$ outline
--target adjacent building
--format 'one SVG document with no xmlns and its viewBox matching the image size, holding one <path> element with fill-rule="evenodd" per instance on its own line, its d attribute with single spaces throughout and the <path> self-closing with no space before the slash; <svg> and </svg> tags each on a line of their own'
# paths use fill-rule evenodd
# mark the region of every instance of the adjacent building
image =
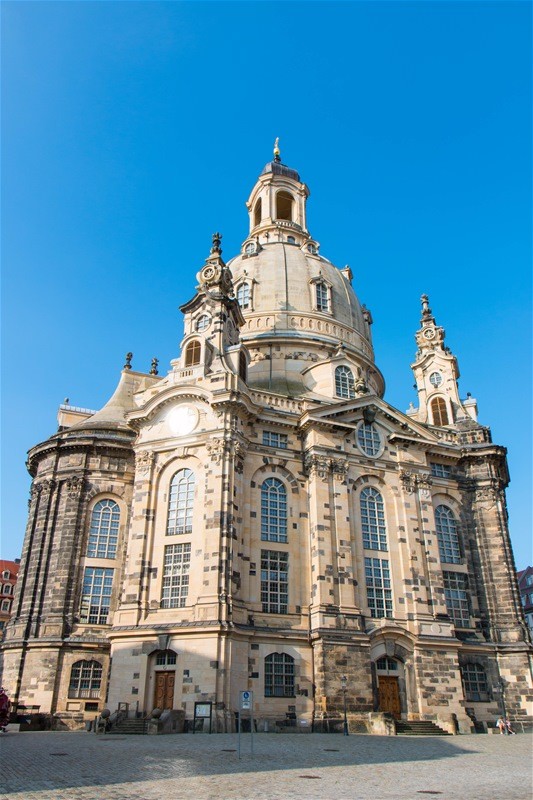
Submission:
<svg viewBox="0 0 533 800">
<path fill-rule="evenodd" d="M 525 619 L 531 633 L 533 636 L 533 567 L 529 566 L 517 573 L 517 578 Z"/>
<path fill-rule="evenodd" d="M 6 626 L 11 616 L 14 593 L 20 566 L 20 559 L 16 559 L 12 561 L 0 559 L 0 641 L 4 636 Z"/>
<path fill-rule="evenodd" d="M 429 719 L 469 732 L 473 719 L 491 721 L 504 709 L 515 722 L 531 719 L 531 646 L 518 589 L 508 527 L 505 490 L 509 480 L 505 447 L 492 441 L 490 429 L 478 421 L 476 400 L 459 396 L 457 359 L 445 342 L 445 333 L 423 295 L 413 368 L 419 401 L 404 414 L 384 399 L 385 382 L 373 355 L 371 312 L 356 298 L 350 267 L 336 268 L 307 227 L 308 188 L 295 170 L 281 163 L 278 149 L 255 183 L 248 200 L 249 234 L 229 263 L 223 261 L 220 234 L 216 234 L 190 301 L 182 306 L 184 333 L 179 351 L 163 376 L 155 359 L 147 372 L 135 370 L 129 353 L 113 395 L 100 411 L 61 406 L 58 432 L 29 451 L 28 467 L 33 480 L 20 580 L 3 650 L 5 684 L 17 703 L 53 716 L 55 726 L 79 727 L 98 710 L 125 705 L 142 715 L 157 708 L 181 710 L 192 720 L 197 702 L 211 709 L 216 730 L 233 730 L 241 690 L 252 690 L 260 731 L 293 718 L 309 726 L 342 715 L 344 691 L 350 724 L 373 724 L 384 712 L 398 719 Z"/>
</svg>

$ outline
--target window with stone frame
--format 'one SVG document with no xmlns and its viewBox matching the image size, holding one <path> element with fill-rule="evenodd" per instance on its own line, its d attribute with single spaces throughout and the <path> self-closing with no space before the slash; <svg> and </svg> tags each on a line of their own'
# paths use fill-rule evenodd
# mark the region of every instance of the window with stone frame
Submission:
<svg viewBox="0 0 533 800">
<path fill-rule="evenodd" d="M 101 663 L 95 660 L 81 660 L 76 662 L 72 665 L 68 693 L 68 698 L 99 698 L 100 694 L 103 668 Z"/>
<path fill-rule="evenodd" d="M 261 539 L 264 541 L 281 542 L 285 543 L 288 541 L 287 528 L 287 492 L 283 483 L 279 480 L 275 478 L 268 478 L 263 483 L 261 487 Z"/>
<path fill-rule="evenodd" d="M 245 354 L 241 351 L 239 354 L 239 376 L 242 381 L 246 383 L 247 379 L 247 362 Z"/>
<path fill-rule="evenodd" d="M 357 443 L 360 449 L 369 457 L 374 457 L 379 454 L 381 447 L 381 437 L 374 423 L 361 422 L 357 429 Z"/>
<path fill-rule="evenodd" d="M 166 535 L 174 535 L 191 533 L 193 528 L 193 519 L 195 484 L 195 474 L 189 469 L 183 469 L 174 474 L 170 484 L 169 491 L 168 511 Z"/>
<path fill-rule="evenodd" d="M 330 312 L 330 291 L 328 286 L 324 281 L 318 281 L 315 285 L 316 310 L 323 312 Z"/>
<path fill-rule="evenodd" d="M 238 287 L 236 291 L 236 298 L 242 310 L 250 307 L 251 303 L 251 299 L 250 284 L 246 282 L 242 282 Z"/>
<path fill-rule="evenodd" d="M 267 613 L 288 614 L 288 553 L 269 550 L 261 550 L 261 595 L 262 611 Z"/>
<path fill-rule="evenodd" d="M 363 539 L 363 547 L 366 549 L 387 551 L 387 542 L 384 506 L 382 495 L 373 487 L 366 487 L 361 490 L 360 497 L 360 505 L 361 523 Z"/>
<path fill-rule="evenodd" d="M 295 697 L 295 665 L 294 658 L 287 654 L 275 652 L 267 656 L 264 661 L 264 691 L 265 697 Z"/>
<path fill-rule="evenodd" d="M 176 652 L 167 649 L 158 651 L 156 655 L 156 666 L 167 666 L 176 664 L 177 656 Z"/>
<path fill-rule="evenodd" d="M 80 622 L 87 624 L 98 624 L 96 625 L 108 624 L 109 620 L 109 614 L 113 584 L 114 569 L 110 568 L 85 567 L 83 582 L 80 615 Z"/>
<path fill-rule="evenodd" d="M 477 702 L 490 701 L 491 697 L 489 691 L 486 673 L 483 667 L 476 662 L 471 664 L 464 664 L 461 668 L 461 672 L 466 700 L 473 702 Z"/>
<path fill-rule="evenodd" d="M 201 358 L 201 345 L 199 341 L 195 340 L 188 344 L 185 350 L 185 359 L 184 366 L 187 367 L 194 366 L 200 364 Z"/>
<path fill-rule="evenodd" d="M 262 440 L 262 445 L 282 449 L 286 449 L 288 446 L 288 436 L 289 435 L 272 431 L 263 431 Z"/>
<path fill-rule="evenodd" d="M 445 426 L 449 424 L 448 414 L 445 399 L 438 397 L 431 400 L 431 408 L 433 420 L 433 424 L 436 426 Z"/>
<path fill-rule="evenodd" d="M 1 606 L 1 610 L 4 611 L 9 611 L 10 609 L 11 601 L 9 600 L 3 600 Z"/>
<path fill-rule="evenodd" d="M 337 397 L 345 399 L 355 399 L 355 384 L 353 372 L 346 366 L 342 365 L 335 368 L 335 392 Z"/>
<path fill-rule="evenodd" d="M 365 567 L 365 576 L 368 605 L 373 618 L 393 617 L 392 593 L 389 562 L 390 561 L 382 559 L 365 557 L 364 561 Z"/>
<path fill-rule="evenodd" d="M 440 463 L 435 462 L 430 463 L 431 472 L 431 476 L 439 478 L 451 478 L 451 467 L 447 465 Z"/>
<path fill-rule="evenodd" d="M 443 578 L 447 611 L 455 626 L 459 628 L 470 628 L 470 600 L 469 596 L 467 576 L 461 572 L 443 571 Z"/>
<path fill-rule="evenodd" d="M 438 505 L 435 510 L 436 531 L 438 543 L 440 559 L 442 563 L 447 563 L 458 564 L 462 562 L 457 525 L 454 515 L 451 509 L 444 505 Z"/>
<path fill-rule="evenodd" d="M 108 498 L 98 501 L 95 505 L 91 513 L 88 543 L 87 548 L 87 557 L 104 558 L 112 559 L 116 558 L 119 531 L 120 517 L 120 509 L 117 503 L 113 500 Z"/>
<path fill-rule="evenodd" d="M 164 558 L 161 601 L 161 608 L 177 608 L 185 606 L 189 587 L 189 578 L 191 554 L 191 543 L 180 544 L 170 545 L 165 547 Z"/>
</svg>

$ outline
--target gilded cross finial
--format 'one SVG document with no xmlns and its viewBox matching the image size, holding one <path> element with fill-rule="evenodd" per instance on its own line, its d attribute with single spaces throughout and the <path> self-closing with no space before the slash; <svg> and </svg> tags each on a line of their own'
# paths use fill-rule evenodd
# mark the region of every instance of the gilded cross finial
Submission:
<svg viewBox="0 0 533 800">
<path fill-rule="evenodd" d="M 151 362 L 151 366 L 150 373 L 152 375 L 158 375 L 158 367 L 159 361 L 158 359 L 154 357 Z"/>
<path fill-rule="evenodd" d="M 131 367 L 131 362 L 133 357 L 133 353 L 132 352 L 128 352 L 125 357 L 125 359 L 126 363 L 124 364 L 123 369 L 125 369 L 129 370 L 133 367 Z"/>
<path fill-rule="evenodd" d="M 212 241 L 211 254 L 222 254 L 221 244 L 222 234 L 217 232 L 212 235 Z"/>
<path fill-rule="evenodd" d="M 279 162 L 281 161 L 280 155 L 279 142 L 279 137 L 276 137 L 274 145 L 273 153 L 274 155 L 274 161 Z"/>
</svg>

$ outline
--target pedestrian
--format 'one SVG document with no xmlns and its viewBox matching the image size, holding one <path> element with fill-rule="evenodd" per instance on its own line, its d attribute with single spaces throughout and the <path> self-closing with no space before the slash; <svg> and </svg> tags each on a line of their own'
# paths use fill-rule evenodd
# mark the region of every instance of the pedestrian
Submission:
<svg viewBox="0 0 533 800">
<path fill-rule="evenodd" d="M 497 720 L 496 722 L 496 726 L 499 730 L 501 735 L 505 735 L 507 731 L 506 730 L 506 724 L 504 719 L 500 716 Z"/>
<path fill-rule="evenodd" d="M 517 735 L 515 734 L 517 733 L 512 730 L 511 722 L 507 717 L 505 720 L 505 725 L 506 731 L 508 735 Z"/>
<path fill-rule="evenodd" d="M 0 687 L 0 730 L 5 734 L 7 727 L 9 721 L 10 703 L 8 696 L 3 687 Z"/>
</svg>

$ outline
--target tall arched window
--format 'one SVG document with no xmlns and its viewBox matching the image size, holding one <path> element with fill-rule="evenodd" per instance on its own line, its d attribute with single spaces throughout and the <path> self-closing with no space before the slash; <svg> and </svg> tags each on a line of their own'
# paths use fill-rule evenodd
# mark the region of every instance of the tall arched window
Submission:
<svg viewBox="0 0 533 800">
<path fill-rule="evenodd" d="M 293 197 L 287 192 L 281 191 L 276 194 L 276 219 L 281 220 L 287 220 L 292 221 L 292 215 Z"/>
<path fill-rule="evenodd" d="M 365 549 L 380 550 L 387 551 L 387 541 L 383 497 L 375 488 L 367 487 L 361 491 L 360 498 L 360 508 L 363 539 L 363 545 Z"/>
<path fill-rule="evenodd" d="M 105 499 L 96 503 L 93 509 L 91 516 L 87 553 L 87 557 L 105 558 L 114 559 L 116 555 L 119 531 L 120 511 L 118 504 L 114 501 L 110 499 Z"/>
<path fill-rule="evenodd" d="M 287 542 L 287 496 L 286 489 L 283 483 L 275 478 L 269 478 L 263 482 L 261 489 L 261 539 L 265 541 L 282 542 Z"/>
<path fill-rule="evenodd" d="M 461 554 L 458 537 L 456 520 L 451 509 L 444 505 L 439 505 L 435 510 L 436 529 L 440 558 L 441 562 L 448 563 L 461 563 Z"/>
<path fill-rule="evenodd" d="M 197 365 L 200 363 L 201 355 L 201 345 L 199 341 L 191 341 L 187 346 L 185 352 L 185 367 Z"/>
<path fill-rule="evenodd" d="M 330 310 L 329 293 L 329 289 L 327 285 L 322 281 L 316 283 L 315 287 L 316 295 L 316 307 L 318 311 L 327 312 Z"/>
<path fill-rule="evenodd" d="M 254 213 L 254 227 L 260 224 L 262 217 L 262 201 L 260 197 L 255 204 Z"/>
<path fill-rule="evenodd" d="M 484 668 L 477 662 L 472 664 L 466 664 L 461 667 L 461 670 L 465 694 L 467 700 L 473 702 L 490 701 L 490 696 L 486 674 Z"/>
<path fill-rule="evenodd" d="M 338 366 L 335 371 L 335 390 L 337 397 L 348 399 L 355 399 L 355 386 L 353 372 L 346 366 Z"/>
<path fill-rule="evenodd" d="M 103 671 L 102 664 L 94 660 L 89 661 L 85 660 L 81 660 L 72 664 L 68 694 L 69 698 L 99 698 L 101 689 L 102 671 Z"/>
<path fill-rule="evenodd" d="M 236 298 L 242 310 L 250 307 L 250 285 L 247 283 L 241 283 L 237 289 Z"/>
<path fill-rule="evenodd" d="M 295 696 L 295 670 L 294 660 L 291 656 L 281 653 L 273 653 L 266 657 L 264 662 L 265 680 L 265 697 L 291 697 Z"/>
<path fill-rule="evenodd" d="M 195 477 L 193 472 L 189 469 L 182 469 L 175 474 L 170 484 L 167 529 L 167 535 L 183 534 L 192 532 L 192 528 L 195 482 Z"/>
<path fill-rule="evenodd" d="M 436 397 L 431 402 L 431 408 L 433 420 L 433 424 L 437 426 L 444 426 L 449 424 L 446 403 L 444 399 L 440 397 Z"/>
</svg>

